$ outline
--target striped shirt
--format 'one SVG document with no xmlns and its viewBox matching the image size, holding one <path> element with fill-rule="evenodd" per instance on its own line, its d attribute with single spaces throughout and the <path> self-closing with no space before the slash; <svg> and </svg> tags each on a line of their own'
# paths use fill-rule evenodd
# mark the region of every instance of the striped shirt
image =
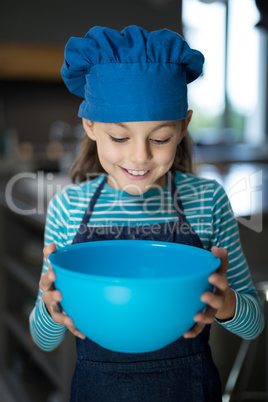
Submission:
<svg viewBox="0 0 268 402">
<path fill-rule="evenodd" d="M 176 171 L 175 183 L 182 202 L 185 214 L 192 227 L 199 236 L 204 248 L 209 250 L 214 246 L 222 247 L 228 250 L 229 266 L 227 273 L 227 279 L 236 296 L 236 314 L 231 320 L 219 323 L 228 330 L 246 339 L 252 339 L 258 336 L 264 327 L 264 318 L 262 308 L 255 289 L 252 283 L 251 276 L 241 246 L 237 222 L 224 189 L 215 181 Z M 132 195 L 112 188 L 106 183 L 96 203 L 89 224 L 89 231 L 93 228 L 104 228 L 108 226 L 117 226 L 119 235 L 121 226 L 142 226 L 145 231 L 147 225 L 153 225 L 156 231 L 160 222 L 169 222 L 172 230 L 172 223 L 177 217 L 173 199 L 167 186 L 159 188 L 152 188 L 142 195 Z M 72 244 L 73 239 L 78 230 L 85 211 L 96 189 L 103 179 L 103 175 L 93 180 L 67 186 L 54 196 L 49 203 L 47 213 L 45 229 L 45 246 L 54 242 L 58 248 Z M 57 347 L 63 339 L 67 330 L 64 325 L 54 322 L 48 313 L 42 298 L 42 291 L 40 288 L 35 306 L 30 316 L 30 330 L 34 341 L 43 350 L 50 351 Z M 47 272 L 47 265 L 45 257 L 42 272 Z"/>
</svg>

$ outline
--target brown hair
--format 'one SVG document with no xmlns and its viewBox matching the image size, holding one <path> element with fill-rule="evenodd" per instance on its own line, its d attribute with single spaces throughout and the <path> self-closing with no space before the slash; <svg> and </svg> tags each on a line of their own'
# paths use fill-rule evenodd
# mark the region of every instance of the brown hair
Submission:
<svg viewBox="0 0 268 402">
<path fill-rule="evenodd" d="M 105 171 L 100 163 L 98 156 L 96 142 L 92 140 L 85 134 L 85 135 L 82 141 L 81 148 L 80 152 L 72 164 L 70 172 L 71 178 L 73 182 L 82 182 L 88 180 L 91 175 L 91 178 L 94 173 L 94 177 L 98 176 L 105 172 Z M 192 173 L 192 166 L 193 144 L 190 136 L 188 132 L 187 133 L 178 146 L 177 149 L 173 165 L 172 164 L 171 170 L 178 170 L 184 173 Z"/>
</svg>

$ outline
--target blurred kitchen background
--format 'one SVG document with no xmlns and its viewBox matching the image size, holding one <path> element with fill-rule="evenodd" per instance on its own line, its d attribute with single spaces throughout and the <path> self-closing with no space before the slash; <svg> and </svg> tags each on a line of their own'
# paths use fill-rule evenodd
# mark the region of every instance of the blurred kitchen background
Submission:
<svg viewBox="0 0 268 402">
<path fill-rule="evenodd" d="M 61 79 L 60 70 L 63 61 L 64 45 L 70 36 L 83 36 L 94 24 L 119 29 L 131 24 L 140 25 L 149 31 L 166 27 L 182 34 L 193 48 L 201 50 L 206 58 L 203 76 L 189 87 L 189 107 L 195 111 L 190 131 L 195 143 L 195 168 L 197 174 L 216 179 L 226 188 L 239 223 L 242 243 L 267 316 L 268 282 L 267 246 L 268 242 L 268 7 L 267 0 L 110 0 L 65 0 L 38 2 L 31 0 L 11 0 L 1 4 L 0 23 L 0 400 L 4 402 L 68 402 L 69 385 L 74 363 L 74 342 L 71 336 L 53 353 L 43 353 L 32 343 L 28 329 L 28 316 L 35 302 L 42 263 L 43 233 L 47 203 L 53 194 L 69 183 L 68 170 L 73 159 L 79 150 L 83 131 L 77 113 L 80 100 L 69 93 Z M 268 333 L 266 329 L 256 341 L 243 341 L 214 324 L 212 328 L 211 344 L 214 357 L 219 368 L 223 386 L 223 401 L 268 401 Z"/>
</svg>

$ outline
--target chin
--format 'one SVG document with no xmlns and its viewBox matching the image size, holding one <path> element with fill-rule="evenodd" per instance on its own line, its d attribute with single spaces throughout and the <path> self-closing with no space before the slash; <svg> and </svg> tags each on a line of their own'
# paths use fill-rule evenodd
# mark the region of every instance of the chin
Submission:
<svg viewBox="0 0 268 402">
<path fill-rule="evenodd" d="M 149 190 L 149 188 L 144 188 L 137 185 L 126 185 L 122 187 L 122 190 L 130 195 L 137 196 L 143 194 Z"/>
</svg>

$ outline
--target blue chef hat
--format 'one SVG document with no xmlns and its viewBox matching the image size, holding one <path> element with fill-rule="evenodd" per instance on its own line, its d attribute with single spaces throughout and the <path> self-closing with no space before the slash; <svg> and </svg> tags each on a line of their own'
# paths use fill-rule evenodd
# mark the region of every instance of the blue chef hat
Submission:
<svg viewBox="0 0 268 402">
<path fill-rule="evenodd" d="M 87 119 L 100 122 L 160 121 L 184 119 L 187 115 L 187 84 L 196 79 L 202 72 L 204 57 L 199 51 L 190 49 L 188 45 L 180 35 L 167 29 L 158 30 L 150 33 L 137 26 L 129 26 L 120 32 L 112 29 L 96 26 L 87 33 L 84 38 L 70 38 L 66 46 L 64 63 L 62 69 L 62 77 L 70 91 L 84 99 L 80 106 L 78 115 Z"/>
</svg>

